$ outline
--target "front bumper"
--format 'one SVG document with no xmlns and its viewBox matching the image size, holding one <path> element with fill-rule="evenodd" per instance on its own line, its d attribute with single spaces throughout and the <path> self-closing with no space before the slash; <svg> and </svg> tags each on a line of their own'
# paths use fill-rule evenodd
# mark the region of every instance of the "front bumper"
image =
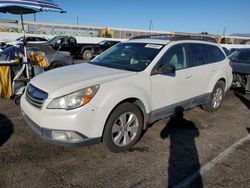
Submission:
<svg viewBox="0 0 250 188">
<path fill-rule="evenodd" d="M 52 132 L 55 131 L 63 131 L 65 130 L 56 130 L 44 128 L 41 127 L 34 122 L 22 111 L 22 115 L 27 124 L 31 127 L 34 132 L 35 132 L 47 142 L 50 143 L 65 146 L 76 146 L 74 147 L 85 146 L 100 143 L 101 141 L 101 137 L 93 138 L 89 138 L 86 136 L 78 132 L 74 131 L 70 131 L 70 132 L 74 132 L 76 134 L 80 137 L 81 137 L 81 141 L 80 142 L 68 141 L 57 140 L 52 138 Z M 69 130 L 65 131 L 67 132 L 69 132 Z"/>
</svg>

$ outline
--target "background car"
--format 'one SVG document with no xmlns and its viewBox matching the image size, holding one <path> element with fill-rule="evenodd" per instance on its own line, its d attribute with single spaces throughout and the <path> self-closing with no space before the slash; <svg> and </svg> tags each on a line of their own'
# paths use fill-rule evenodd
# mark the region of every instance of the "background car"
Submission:
<svg viewBox="0 0 250 188">
<path fill-rule="evenodd" d="M 55 50 L 47 46 L 40 45 L 36 44 L 27 44 L 27 50 L 28 54 L 33 51 L 33 52 L 40 51 L 44 52 L 48 61 L 49 67 L 45 70 L 47 70 L 68 65 L 74 64 L 73 58 L 72 58 L 70 53 L 68 52 L 55 51 Z M 17 55 L 22 53 L 22 51 L 20 47 L 14 46 L 10 46 L 2 51 L 1 53 L 0 51 L 0 59 L 3 60 L 12 60 L 16 59 Z"/>
<path fill-rule="evenodd" d="M 226 47 L 222 47 L 222 48 L 227 56 L 231 53 L 230 52 Z"/>
<path fill-rule="evenodd" d="M 41 37 L 29 36 L 27 37 L 25 37 L 25 42 L 26 41 L 28 43 L 44 43 L 48 41 L 47 39 Z M 21 37 L 17 39 L 16 38 L 15 42 L 23 42 L 24 39 L 24 37 Z"/>
<path fill-rule="evenodd" d="M 26 43 L 41 44 L 47 42 L 48 40 L 44 38 L 40 37 L 30 36 L 29 36 L 25 37 L 25 39 Z M 15 40 L 10 42 L 6 42 L 2 41 L 1 44 L 1 46 L 0 46 L 2 50 L 3 50 L 11 46 L 21 44 L 23 43 L 24 37 L 20 37 Z"/>
<path fill-rule="evenodd" d="M 234 77 L 233 86 L 238 87 L 242 87 L 246 90 L 244 91 L 250 91 L 250 48 L 245 48 L 243 49 L 237 49 L 232 53 L 229 56 L 229 60 L 230 58 L 233 70 L 233 73 Z"/>
<path fill-rule="evenodd" d="M 121 42 L 121 41 L 105 40 L 102 41 L 95 45 L 94 49 L 93 56 L 94 57 L 100 54 L 111 47 Z"/>
</svg>

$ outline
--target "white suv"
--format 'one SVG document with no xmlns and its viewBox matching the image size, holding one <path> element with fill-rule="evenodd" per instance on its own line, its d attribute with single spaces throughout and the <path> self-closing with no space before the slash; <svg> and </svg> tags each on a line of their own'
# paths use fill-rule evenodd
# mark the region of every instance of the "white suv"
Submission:
<svg viewBox="0 0 250 188">
<path fill-rule="evenodd" d="M 221 47 L 214 43 L 191 37 L 183 38 L 163 36 L 146 36 L 132 39 L 114 46 L 97 57 L 88 64 L 79 64 L 65 67 L 46 72 L 31 80 L 21 100 L 22 113 L 27 123 L 36 132 L 47 141 L 57 144 L 72 146 L 78 146 L 91 144 L 103 141 L 112 152 L 120 152 L 126 150 L 134 145 L 140 137 L 143 129 L 146 129 L 148 124 L 174 114 L 177 107 L 188 109 L 200 105 L 207 111 L 216 111 L 220 106 L 225 92 L 229 89 L 232 82 L 232 69 L 226 56 Z"/>
</svg>

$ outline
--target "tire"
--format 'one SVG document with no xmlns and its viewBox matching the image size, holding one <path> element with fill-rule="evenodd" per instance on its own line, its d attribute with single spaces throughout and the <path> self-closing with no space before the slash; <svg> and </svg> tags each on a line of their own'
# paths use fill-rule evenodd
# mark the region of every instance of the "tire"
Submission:
<svg viewBox="0 0 250 188">
<path fill-rule="evenodd" d="M 91 50 L 85 50 L 82 55 L 83 59 L 88 61 L 92 59 L 93 55 Z"/>
<path fill-rule="evenodd" d="M 202 105 L 202 108 L 206 111 L 210 112 L 214 112 L 218 110 L 220 107 L 222 103 L 224 95 L 225 87 L 225 82 L 223 81 L 218 81 L 215 86 L 209 98 L 209 102 L 206 104 Z"/>
<path fill-rule="evenodd" d="M 15 104 L 19 106 L 20 104 L 20 102 L 21 96 L 16 96 L 14 99 Z"/>
<path fill-rule="evenodd" d="M 114 110 L 110 116 L 106 124 L 103 136 L 103 141 L 108 149 L 113 152 L 122 152 L 127 150 L 136 144 L 142 132 L 143 124 L 143 117 L 141 112 L 138 107 L 133 104 L 129 103 L 123 103 Z M 131 120 L 132 117 L 132 122 Z"/>
</svg>

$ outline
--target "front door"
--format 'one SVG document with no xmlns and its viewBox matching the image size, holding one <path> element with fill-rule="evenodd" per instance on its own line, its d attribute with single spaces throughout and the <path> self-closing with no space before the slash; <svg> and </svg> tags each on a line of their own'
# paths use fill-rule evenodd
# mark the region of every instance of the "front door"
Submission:
<svg viewBox="0 0 250 188">
<path fill-rule="evenodd" d="M 181 107 L 185 108 L 191 104 L 191 99 L 193 96 L 193 91 L 192 93 L 193 87 L 192 83 L 193 78 L 189 68 L 189 62 L 187 50 L 187 45 L 183 44 L 178 44 L 169 48 L 163 56 L 159 61 L 154 69 L 154 70 L 160 67 L 165 63 L 169 64 L 173 64 L 176 68 L 175 73 L 163 74 L 154 74 L 153 71 L 151 76 L 152 94 L 152 117 L 153 121 L 159 119 L 166 117 L 170 114 L 174 113 L 177 107 Z"/>
</svg>

